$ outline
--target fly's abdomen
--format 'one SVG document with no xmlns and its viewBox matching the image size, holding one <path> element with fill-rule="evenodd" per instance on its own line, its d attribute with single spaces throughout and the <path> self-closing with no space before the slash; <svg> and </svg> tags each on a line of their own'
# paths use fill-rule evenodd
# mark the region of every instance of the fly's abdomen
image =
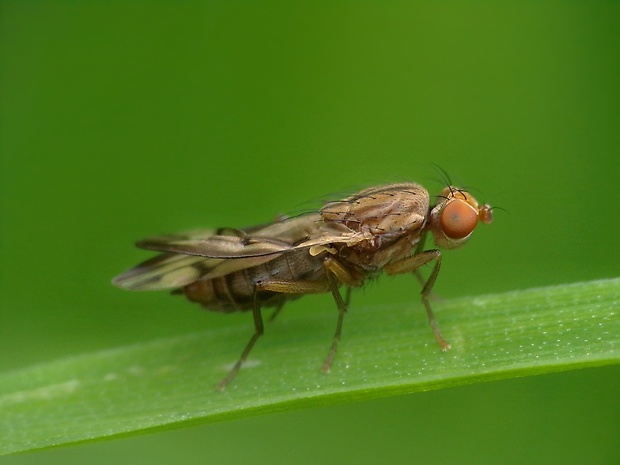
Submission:
<svg viewBox="0 0 620 465">
<path fill-rule="evenodd" d="M 228 312 L 249 310 L 254 306 L 255 292 L 255 286 L 259 283 L 265 283 L 271 281 L 321 281 L 326 279 L 321 256 L 312 257 L 306 250 L 282 255 L 264 264 L 234 272 L 221 277 L 199 280 L 184 287 L 183 292 L 189 300 L 198 303 L 209 310 Z M 258 291 L 256 295 L 257 303 L 263 306 L 271 306 L 276 305 L 286 299 L 292 299 L 299 296 L 292 294 L 284 294 L 267 291 Z"/>
<path fill-rule="evenodd" d="M 184 287 L 183 292 L 189 300 L 198 303 L 208 309 L 218 311 L 227 312 L 250 309 L 253 302 L 253 285 L 248 280 L 246 276 L 246 269 L 217 278 L 199 280 Z"/>
</svg>

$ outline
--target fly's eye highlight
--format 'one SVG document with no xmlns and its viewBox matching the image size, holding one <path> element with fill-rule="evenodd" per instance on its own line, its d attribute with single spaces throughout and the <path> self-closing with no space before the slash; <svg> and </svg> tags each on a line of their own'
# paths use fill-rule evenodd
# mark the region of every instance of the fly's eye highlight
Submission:
<svg viewBox="0 0 620 465">
<path fill-rule="evenodd" d="M 452 200 L 442 211 L 440 217 L 440 225 L 443 232 L 448 238 L 455 239 L 461 239 L 471 234 L 475 228 L 479 218 L 478 213 L 475 208 L 465 201 L 461 200 Z"/>
</svg>

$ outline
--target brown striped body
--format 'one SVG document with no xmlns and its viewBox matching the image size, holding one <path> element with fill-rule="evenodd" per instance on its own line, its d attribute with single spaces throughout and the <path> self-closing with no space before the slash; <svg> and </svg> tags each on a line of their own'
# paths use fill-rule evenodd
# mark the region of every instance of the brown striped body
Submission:
<svg viewBox="0 0 620 465">
<path fill-rule="evenodd" d="M 275 278 L 293 281 L 314 281 L 324 283 L 326 292 L 328 290 L 323 267 L 323 256 L 312 257 L 306 252 L 292 252 L 278 257 L 261 265 L 243 269 L 217 278 L 198 280 L 184 287 L 182 291 L 189 300 L 201 304 L 205 309 L 227 313 L 230 312 L 251 310 L 256 303 L 263 307 L 270 307 L 280 305 L 283 301 L 297 298 L 301 295 L 277 293 L 272 291 L 258 291 L 255 297 L 255 287 L 258 283 L 268 281 Z"/>
</svg>

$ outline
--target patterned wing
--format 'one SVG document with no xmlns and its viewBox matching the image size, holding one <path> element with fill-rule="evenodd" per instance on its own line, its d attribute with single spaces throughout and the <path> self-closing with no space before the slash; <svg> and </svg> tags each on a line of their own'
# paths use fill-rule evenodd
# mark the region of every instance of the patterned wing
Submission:
<svg viewBox="0 0 620 465">
<path fill-rule="evenodd" d="M 216 259 L 201 256 L 172 253 L 165 253 L 156 256 L 130 269 L 114 278 L 112 282 L 117 286 L 129 290 L 156 290 L 177 289 L 203 278 L 209 279 L 225 275 L 237 270 L 259 265 L 273 259 L 279 255 L 271 255 L 232 260 Z"/>
<path fill-rule="evenodd" d="M 124 289 L 135 290 L 153 290 L 176 289 L 201 279 L 211 279 L 268 262 L 288 252 L 306 249 L 314 256 L 330 244 L 335 243 L 355 244 L 364 239 L 363 235 L 339 224 L 326 224 L 317 213 L 284 219 L 268 225 L 240 230 L 227 228 L 202 230 L 197 230 L 185 233 L 153 237 L 138 242 L 137 247 L 164 252 L 115 277 L 112 283 Z"/>
</svg>

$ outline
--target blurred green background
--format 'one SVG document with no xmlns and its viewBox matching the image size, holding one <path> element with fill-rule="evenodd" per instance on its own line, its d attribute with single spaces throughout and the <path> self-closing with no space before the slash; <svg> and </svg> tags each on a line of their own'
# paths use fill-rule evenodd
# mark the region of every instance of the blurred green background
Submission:
<svg viewBox="0 0 620 465">
<path fill-rule="evenodd" d="M 245 226 L 313 207 L 324 197 L 382 182 L 414 179 L 436 193 L 442 185 L 432 163 L 442 166 L 458 184 L 475 187 L 478 199 L 501 207 L 492 226 L 481 226 L 465 249 L 446 253 L 436 292 L 446 298 L 618 276 L 620 220 L 614 198 L 620 170 L 620 4 L 616 2 L 222 2 L 71 2 L 1 1 L 0 20 L 0 372 L 79 353 L 181 334 L 244 317 L 251 328 L 251 316 L 206 314 L 186 302 L 163 293 L 125 293 L 109 285 L 111 277 L 149 255 L 132 247 L 133 240 L 154 234 L 207 226 Z M 321 409 L 276 414 L 146 436 L 3 458 L 0 463 L 210 463 L 329 464 L 420 463 L 427 464 L 620 463 L 620 368 L 605 368 L 493 383 Z M 350 319 L 358 306 L 418 300 L 419 286 L 408 276 L 381 280 L 354 294 Z M 284 318 L 301 318 L 315 311 L 334 317 L 330 296 L 312 296 L 293 303 Z"/>
</svg>

